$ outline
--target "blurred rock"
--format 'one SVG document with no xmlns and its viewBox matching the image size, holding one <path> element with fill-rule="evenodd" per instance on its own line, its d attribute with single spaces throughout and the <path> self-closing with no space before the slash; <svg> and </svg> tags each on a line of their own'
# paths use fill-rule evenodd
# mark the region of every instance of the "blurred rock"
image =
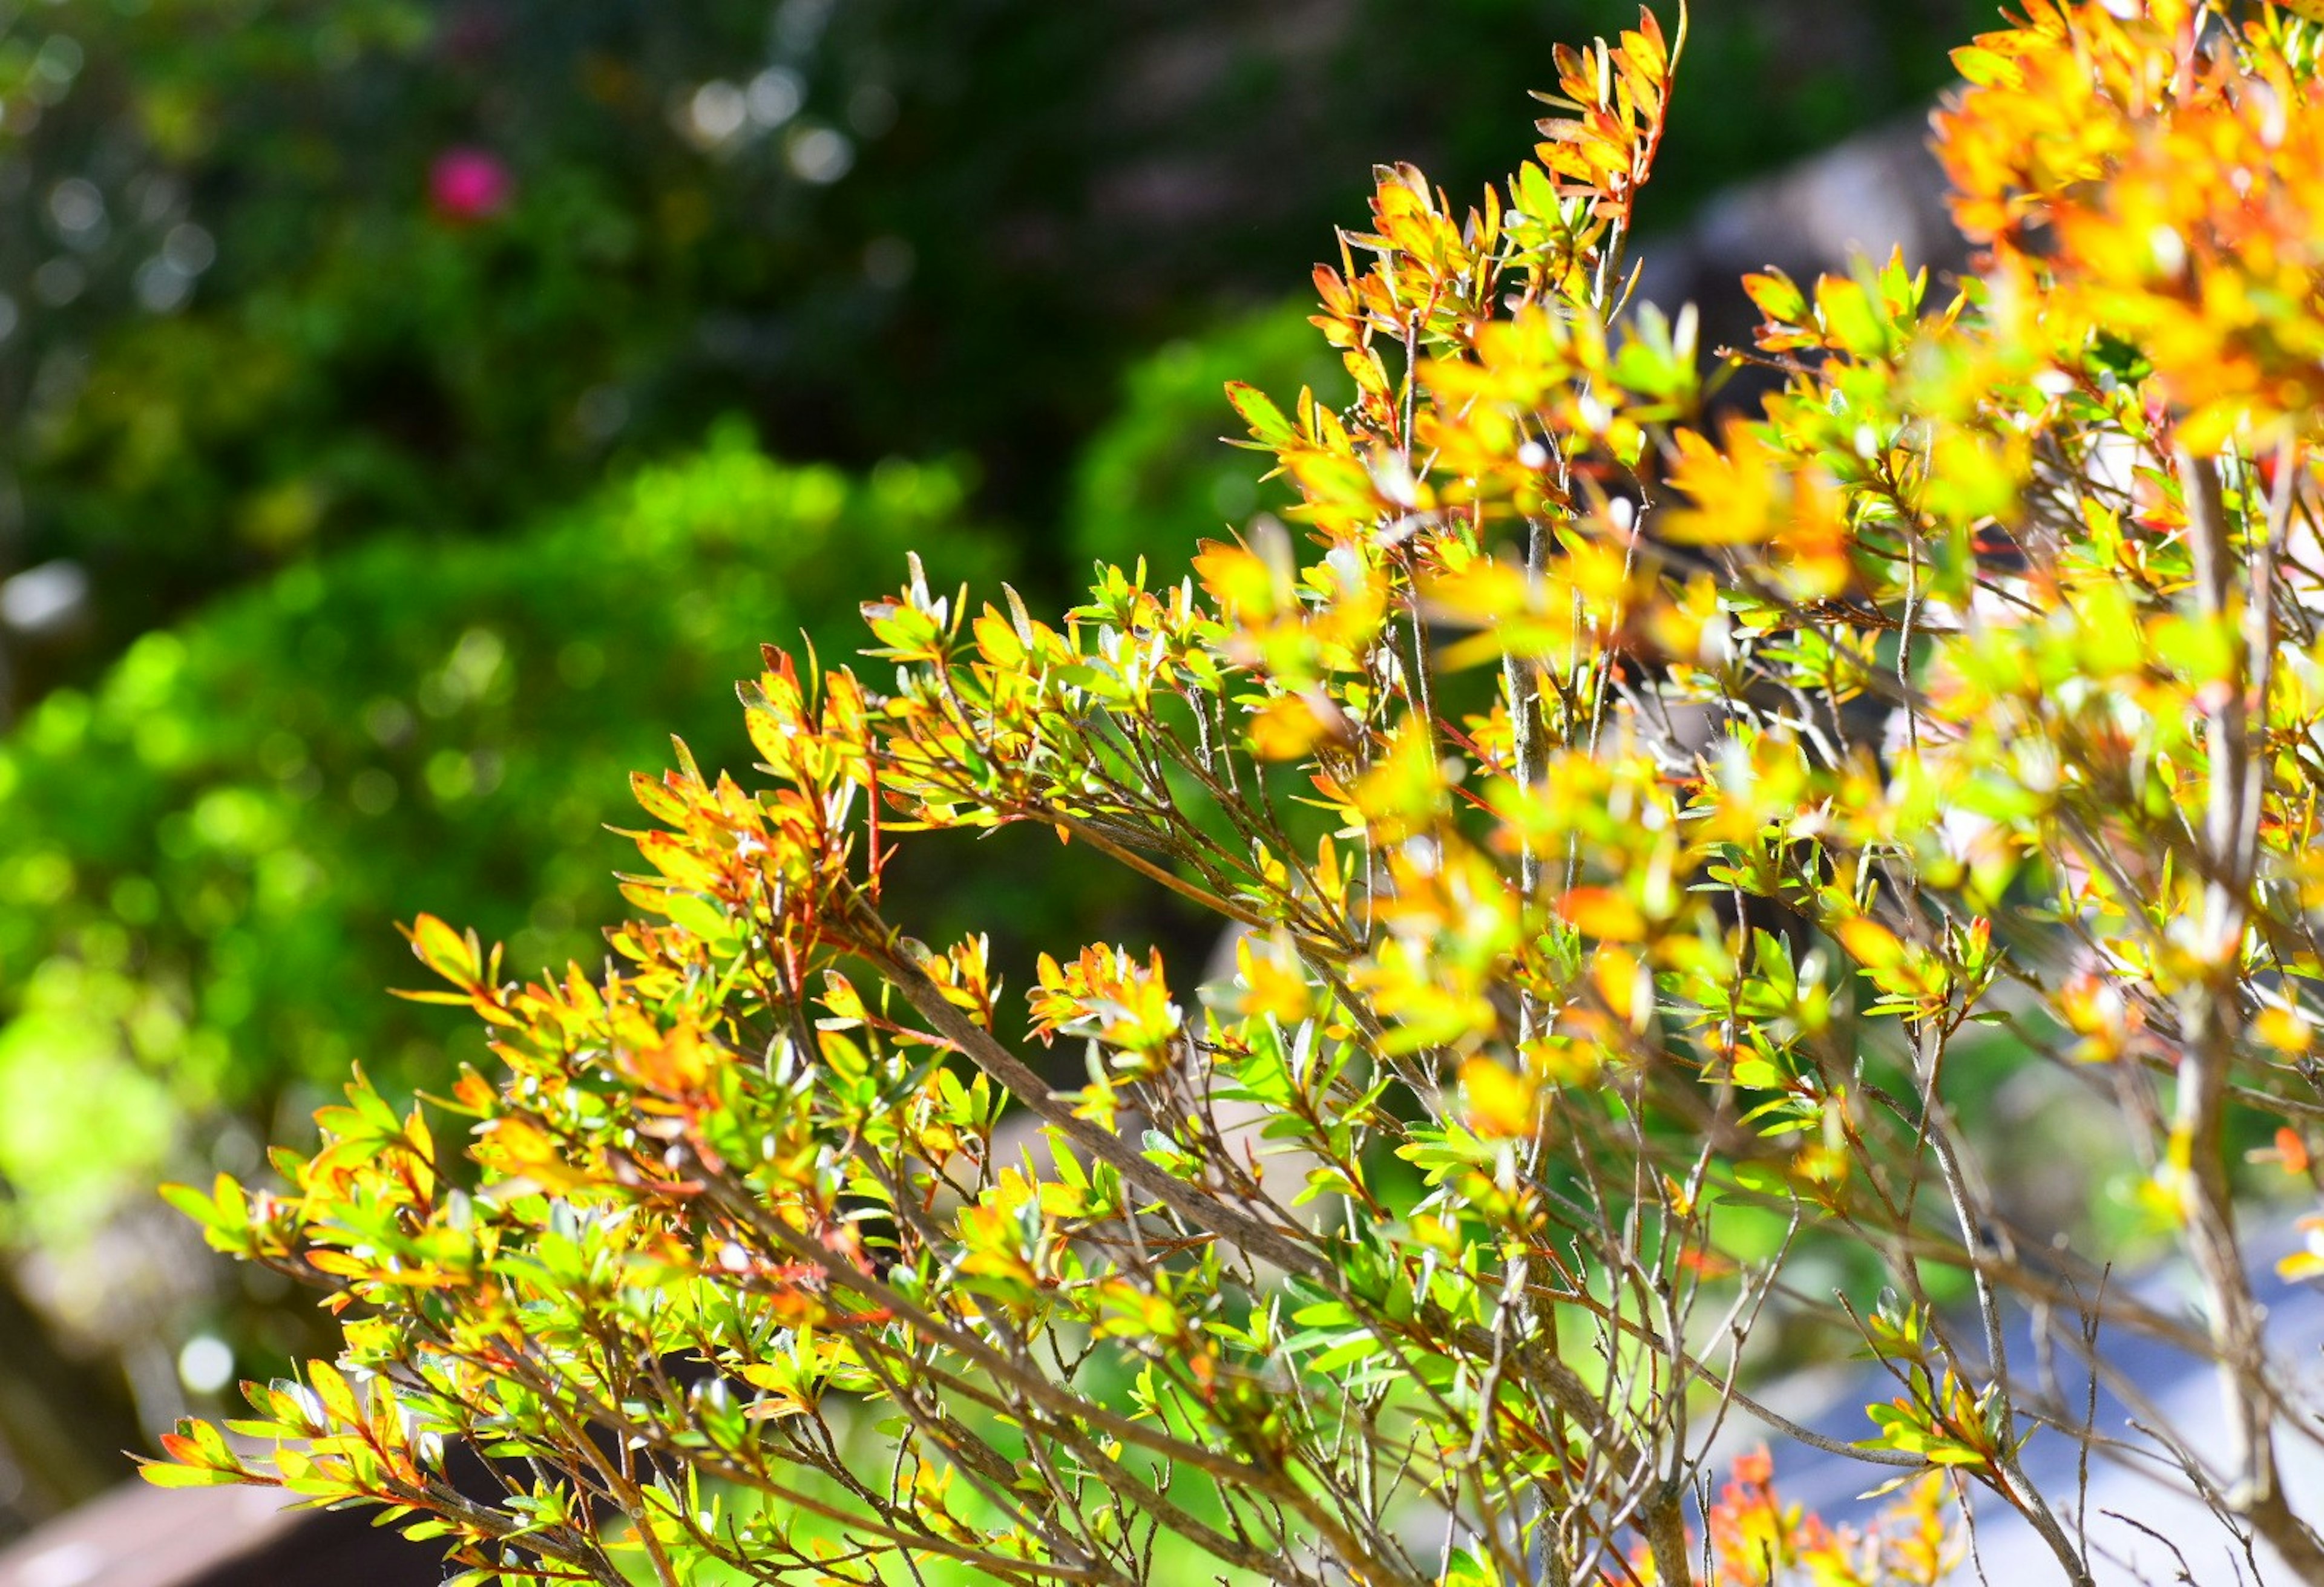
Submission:
<svg viewBox="0 0 2324 1587">
<path fill-rule="evenodd" d="M 1739 285 L 1744 273 L 1776 268 L 1806 283 L 1819 273 L 1846 271 L 1858 258 L 1877 266 L 1900 249 L 1908 266 L 1932 271 L 1932 301 L 1937 301 L 1947 279 L 1968 269 L 1971 251 L 1947 212 L 1943 176 L 1929 146 L 1930 131 L 1925 112 L 1864 133 L 1771 176 L 1726 190 L 1710 201 L 1683 233 L 1646 239 L 1637 249 L 1643 265 L 1636 299 L 1673 310 L 1691 301 L 1699 307 L 1703 349 L 1748 349 L 1758 316 Z M 1723 393 L 1727 403 L 1749 408 L 1775 383 L 1763 372 L 1746 370 Z"/>
<path fill-rule="evenodd" d="M 81 621 L 87 613 L 90 587 L 86 571 L 76 562 L 60 559 L 42 564 L 0 583 L 0 623 L 17 634 L 36 639 L 62 634 Z"/>
</svg>

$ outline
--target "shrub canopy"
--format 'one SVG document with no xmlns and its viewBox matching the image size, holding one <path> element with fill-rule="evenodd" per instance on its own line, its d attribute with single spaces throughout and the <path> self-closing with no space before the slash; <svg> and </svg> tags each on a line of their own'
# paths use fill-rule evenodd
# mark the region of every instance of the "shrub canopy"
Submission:
<svg viewBox="0 0 2324 1587">
<path fill-rule="evenodd" d="M 476 936 L 422 915 L 412 947 L 493 1048 L 438 1108 L 396 1112 L 360 1079 L 280 1188 L 176 1191 L 220 1246 L 324 1284 L 347 1330 L 340 1362 L 251 1392 L 250 1445 L 189 1423 L 155 1481 L 269 1482 L 410 1516 L 483 1581 L 1062 1581 L 1127 1583 L 1221 1573 L 1289 1583 L 1932 1582 L 1963 1555 L 1955 1499 L 2016 1511 L 2073 1582 L 2091 1582 L 2105 1521 L 2025 1479 L 2027 1441 L 2067 1438 L 2178 1482 L 2295 1580 L 2324 1583 L 2324 1552 L 2278 1455 L 2313 1427 L 2309 1381 L 2273 1367 L 2236 1225 L 2269 1184 L 2312 1195 L 2319 692 L 2317 436 L 2324 387 L 2324 29 L 2282 8 L 2041 0 L 1968 51 L 1937 138 L 1984 271 L 1943 301 L 1901 260 L 1812 283 L 1753 279 L 1781 391 L 1758 417 L 1705 431 L 1690 316 L 1625 309 L 1630 226 L 1663 133 L 1679 44 L 1649 14 L 1615 41 L 1563 52 L 1536 157 L 1463 211 L 1407 166 L 1380 170 L 1370 223 L 1318 276 L 1320 327 L 1354 383 L 1348 406 L 1233 398 L 1299 500 L 1157 588 L 1114 568 L 1059 622 L 913 578 L 867 610 L 873 669 L 824 669 L 779 650 L 742 693 L 757 771 L 725 775 L 691 756 L 636 790 L 651 822 L 612 970 L 516 982 Z M 920 941 L 887 878 L 928 830 L 1031 823 L 1203 905 L 1235 931 L 1232 970 L 1206 986 L 1139 945 L 1093 944 L 1041 960 L 1021 1025 L 980 936 Z M 2070 1250 L 2015 1216 L 1993 1187 L 2038 1138 L 1965 1125 L 1991 1045 L 2118 1122 L 2135 1220 Z M 2224 1444 L 2090 1426 L 2053 1372 L 2126 1335 L 2164 1340 L 2216 1363 L 2230 1413 Z M 1905 1492 L 1872 1537 L 1803 1522 L 1753 1459 L 1714 1501 L 1705 1462 L 1730 1422 L 1852 1455 Z M 1869 1351 L 1897 1382 L 1848 1445 L 1792 1425 L 1753 1392 L 1771 1318 L 1829 1352 Z M 2205 1294 L 2201 1321 L 2108 1281 L 2110 1263 L 2178 1244 Z M 1087 1078 L 1059 1090 L 1027 1044 L 1080 1048 Z M 490 1463 L 465 1492 L 445 1475 L 455 1439 Z"/>
</svg>

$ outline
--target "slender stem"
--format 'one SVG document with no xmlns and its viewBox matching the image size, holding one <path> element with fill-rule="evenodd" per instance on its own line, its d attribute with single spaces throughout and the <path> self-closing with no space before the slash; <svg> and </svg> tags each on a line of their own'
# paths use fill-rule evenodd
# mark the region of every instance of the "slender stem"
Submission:
<svg viewBox="0 0 2324 1587">
<path fill-rule="evenodd" d="M 1503 667 L 1511 725 L 1515 778 L 1522 794 L 1529 798 L 1545 775 L 1547 750 L 1540 718 L 1540 676 L 1538 661 L 1504 651 Z M 1522 838 L 1519 859 L 1520 907 L 1529 907 L 1538 903 L 1544 863 L 1529 830 Z M 1546 564 L 1548 530 L 1542 519 L 1528 519 L 1526 565 L 1528 588 L 1538 592 Z M 1540 1014 L 1536 995 L 1528 990 L 1520 992 L 1518 1041 L 1520 1047 L 1537 1037 Z"/>
</svg>

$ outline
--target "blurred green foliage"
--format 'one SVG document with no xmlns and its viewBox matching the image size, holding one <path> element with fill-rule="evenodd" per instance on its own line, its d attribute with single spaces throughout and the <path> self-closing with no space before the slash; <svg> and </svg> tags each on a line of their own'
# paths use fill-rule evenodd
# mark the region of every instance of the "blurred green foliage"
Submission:
<svg viewBox="0 0 2324 1587">
<path fill-rule="evenodd" d="M 1286 482 L 1266 478 L 1267 464 L 1250 452 L 1222 444 L 1224 437 L 1240 438 L 1241 425 L 1223 394 L 1228 381 L 1243 381 L 1275 397 L 1287 411 L 1301 388 L 1313 389 L 1320 400 L 1335 407 L 1352 394 L 1352 385 L 1337 355 L 1308 321 L 1311 306 L 1295 302 L 1235 318 L 1202 335 L 1174 341 L 1132 367 L 1125 377 L 1119 408 L 1082 453 L 1074 472 L 1067 519 L 1069 546 L 1077 570 L 1102 562 L 1129 567 L 1143 557 L 1156 586 L 1185 576 L 1199 542 L 1239 532 L 1258 511 L 1278 511 L 1296 500 Z"/>
<path fill-rule="evenodd" d="M 70 1243 L 170 1168 L 217 1148 L 225 1121 L 299 1133 L 277 1110 L 311 1103 L 355 1060 L 398 1087 L 447 1078 L 440 1040 L 466 1023 L 383 995 L 417 974 L 392 923 L 427 907 L 508 941 L 512 974 L 603 954 L 594 931 L 622 909 L 609 877 L 625 847 L 604 827 L 635 822 L 626 774 L 669 764 L 669 731 L 686 731 L 705 766 L 747 767 L 731 680 L 756 673 L 760 641 L 807 630 L 823 647 L 853 644 L 852 597 L 901 580 L 907 547 L 926 548 L 932 575 L 991 583 L 1002 571 L 1003 543 L 962 526 L 957 473 L 890 462 L 858 483 L 828 468 L 778 466 L 730 426 L 699 456 L 651 469 L 533 531 L 485 544 L 384 537 L 342 556 L 294 567 L 185 626 L 140 639 L 94 690 L 50 695 L 0 753 L 0 1170 L 14 1191 L 18 1234 Z"/>
<path fill-rule="evenodd" d="M 1038 541 L 1059 518 L 1071 460 L 1126 363 L 1328 257 L 1376 157 L 1416 157 L 1462 194 L 1492 175 L 1556 42 L 1635 20 L 1632 0 L 1226 1 L 1061 6 L 1041 0 L 84 0 L 10 9 L 0 21 L 0 565 L 72 556 L 96 573 L 98 637 L 74 662 L 35 661 L 32 683 L 88 671 L 138 634 L 222 588 L 353 538 L 399 528 L 503 534 L 586 489 L 611 460 L 682 446 L 720 411 L 749 411 L 779 454 L 853 463 L 966 450 L 981 461 L 985 506 Z M 1697 9 L 1687 96 L 1647 212 L 1672 219 L 1710 188 L 1914 102 L 1984 0 L 1769 0 Z M 447 188 L 444 162 L 463 158 L 493 179 Z"/>
</svg>

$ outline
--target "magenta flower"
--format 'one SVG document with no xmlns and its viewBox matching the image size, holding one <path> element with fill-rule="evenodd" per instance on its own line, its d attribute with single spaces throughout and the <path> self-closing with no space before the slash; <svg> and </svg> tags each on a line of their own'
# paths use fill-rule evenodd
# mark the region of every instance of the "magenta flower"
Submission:
<svg viewBox="0 0 2324 1587">
<path fill-rule="evenodd" d="M 506 165 L 492 151 L 472 147 L 456 147 L 440 152 L 431 166 L 429 186 L 431 201 L 438 213 L 447 219 L 463 224 L 485 220 L 505 210 L 513 195 L 514 181 Z"/>
</svg>

